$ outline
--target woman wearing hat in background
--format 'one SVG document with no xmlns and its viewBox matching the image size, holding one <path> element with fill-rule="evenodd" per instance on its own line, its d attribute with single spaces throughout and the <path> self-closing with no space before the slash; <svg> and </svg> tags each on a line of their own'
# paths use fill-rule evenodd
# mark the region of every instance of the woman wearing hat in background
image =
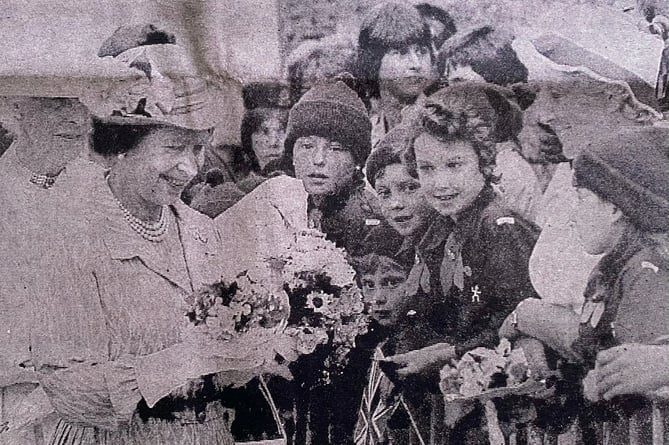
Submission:
<svg viewBox="0 0 669 445">
<path fill-rule="evenodd" d="M 0 404 L 3 408 L 0 413 L 0 425 L 10 421 L 24 399 L 37 390 L 36 374 L 30 372 L 30 330 L 33 323 L 30 308 L 31 293 L 26 289 L 26 284 L 33 281 L 33 275 L 41 273 L 32 266 L 44 253 L 34 241 L 43 231 L 50 230 L 42 223 L 48 215 L 48 205 L 53 196 L 53 187 L 60 184 L 63 170 L 78 156 L 86 154 L 89 119 L 87 109 L 74 97 L 15 97 L 6 99 L 7 113 L 16 117 L 15 123 L 10 115 L 6 122 L 16 135 L 12 144 L 0 159 L 0 204 L 2 211 L 0 218 L 0 300 L 0 324 L 3 328 L 0 333 Z M 0 442 L 19 445 L 36 443 L 37 437 L 31 427 L 0 436 Z"/>
<path fill-rule="evenodd" d="M 184 316 L 187 306 L 185 298 L 200 286 L 220 279 L 221 240 L 211 220 L 187 207 L 178 197 L 196 173 L 214 126 L 206 83 L 182 66 L 173 65 L 185 56 L 176 45 L 164 44 L 129 49 L 118 55 L 129 61 L 150 60 L 153 77 L 150 81 L 141 76 L 112 87 L 100 102 L 89 101 L 94 116 L 93 149 L 119 158 L 106 175 L 86 168 L 70 171 L 67 186 L 59 190 L 59 204 L 52 212 L 52 220 L 64 230 L 51 240 L 52 254 L 43 268 L 49 291 L 35 294 L 36 320 L 31 338 L 33 359 L 42 386 L 56 415 L 56 424 L 44 429 L 49 443 L 74 445 L 95 444 L 233 444 L 229 428 L 232 414 L 220 402 L 220 391 L 231 382 L 218 371 L 258 369 L 272 353 L 245 343 L 236 346 L 207 342 Z M 231 348 L 245 353 L 230 357 Z M 167 68 L 160 62 L 171 61 Z"/>
</svg>

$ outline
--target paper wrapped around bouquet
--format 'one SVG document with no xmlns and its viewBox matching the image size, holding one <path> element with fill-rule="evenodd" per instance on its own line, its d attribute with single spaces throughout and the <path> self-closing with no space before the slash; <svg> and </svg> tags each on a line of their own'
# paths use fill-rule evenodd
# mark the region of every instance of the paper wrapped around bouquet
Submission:
<svg viewBox="0 0 669 445">
<path fill-rule="evenodd" d="M 281 251 L 281 247 L 287 244 L 296 230 L 307 228 L 307 194 L 300 180 L 283 176 L 279 176 L 266 181 L 230 208 L 225 211 L 214 220 L 222 239 L 224 250 L 221 267 L 225 271 L 232 277 L 244 270 L 251 268 L 273 253 Z"/>
</svg>

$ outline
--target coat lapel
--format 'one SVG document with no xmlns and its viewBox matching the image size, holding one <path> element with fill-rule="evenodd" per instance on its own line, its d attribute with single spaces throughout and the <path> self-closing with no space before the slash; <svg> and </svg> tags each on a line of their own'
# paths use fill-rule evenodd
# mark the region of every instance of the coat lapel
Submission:
<svg viewBox="0 0 669 445">
<path fill-rule="evenodd" d="M 177 204 L 178 209 L 174 208 L 179 232 L 182 242 L 188 274 L 185 275 L 170 267 L 171 263 L 167 261 L 162 250 L 156 248 L 131 229 L 117 207 L 108 208 L 108 224 L 103 236 L 104 242 L 113 260 L 128 260 L 137 258 L 149 269 L 163 277 L 189 294 L 196 288 L 205 283 L 209 274 L 204 271 L 209 268 L 209 262 L 213 260 L 214 254 L 207 249 L 209 243 L 215 245 L 215 238 L 213 233 L 200 227 L 188 216 L 189 212 L 183 210 L 184 205 Z M 172 226 L 169 230 L 176 230 Z"/>
<path fill-rule="evenodd" d="M 174 207 L 179 222 L 180 234 L 185 257 L 191 281 L 195 290 L 204 285 L 208 285 L 222 277 L 218 262 L 222 259 L 217 255 L 220 250 L 220 238 L 218 233 L 215 229 L 213 223 L 209 218 L 194 211 L 179 200 Z"/>
</svg>

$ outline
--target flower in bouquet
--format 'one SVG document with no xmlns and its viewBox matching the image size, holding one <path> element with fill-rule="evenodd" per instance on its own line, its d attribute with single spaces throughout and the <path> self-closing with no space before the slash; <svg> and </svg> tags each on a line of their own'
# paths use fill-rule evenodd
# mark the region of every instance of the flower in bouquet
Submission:
<svg viewBox="0 0 669 445">
<path fill-rule="evenodd" d="M 529 378 L 529 366 L 522 348 L 512 349 L 510 342 L 506 339 L 502 339 L 500 343 L 494 350 L 482 347 L 476 348 L 468 352 L 455 364 L 445 366 L 440 372 L 440 389 L 446 395 L 447 399 L 455 399 L 480 395 L 491 389 L 502 387 L 511 387 L 519 385 Z"/>
<path fill-rule="evenodd" d="M 228 340 L 246 333 L 255 328 L 271 329 L 278 326 L 288 318 L 290 308 L 287 303 L 287 297 L 282 289 L 273 286 L 269 274 L 264 270 L 260 268 L 240 273 L 232 282 L 219 281 L 201 288 L 186 299 L 190 304 L 186 314 L 190 321 L 196 326 L 205 325 L 209 336 L 216 340 Z"/>
<path fill-rule="evenodd" d="M 266 259 L 271 268 L 279 270 L 284 289 L 289 297 L 291 312 L 289 320 L 289 332 L 296 336 L 299 354 L 312 354 L 319 348 L 319 357 L 322 374 L 329 377 L 332 371 L 336 371 L 345 365 L 349 351 L 355 347 L 356 336 L 366 333 L 369 320 L 365 312 L 361 293 L 354 280 L 355 272 L 346 259 L 345 252 L 326 239 L 324 234 L 315 230 L 300 230 L 294 232 L 293 236 L 277 256 Z"/>
</svg>

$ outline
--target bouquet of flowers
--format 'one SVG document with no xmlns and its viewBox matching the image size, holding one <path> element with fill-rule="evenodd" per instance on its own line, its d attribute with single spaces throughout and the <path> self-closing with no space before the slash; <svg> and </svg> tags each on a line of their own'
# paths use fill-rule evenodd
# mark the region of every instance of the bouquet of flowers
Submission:
<svg viewBox="0 0 669 445">
<path fill-rule="evenodd" d="M 321 361 L 320 383 L 328 383 L 330 374 L 339 370 L 346 364 L 348 354 L 355 345 L 356 336 L 366 333 L 369 319 L 365 312 L 361 293 L 354 280 L 355 272 L 346 259 L 344 251 L 325 239 L 325 235 L 314 229 L 297 230 L 281 254 L 268 260 L 280 268 L 285 290 L 289 297 L 291 312 L 286 331 L 297 339 L 297 351 L 301 355 L 315 354 L 314 360 Z"/>
<path fill-rule="evenodd" d="M 268 275 L 257 270 L 244 271 L 237 276 L 235 280 L 227 283 L 222 280 L 201 288 L 187 299 L 190 305 L 186 315 L 195 326 L 206 325 L 208 335 L 216 340 L 229 340 L 250 333 L 256 328 L 267 329 L 277 328 L 288 318 L 289 308 L 285 292 L 273 290 L 268 279 Z"/>
<path fill-rule="evenodd" d="M 187 299 L 190 305 L 186 314 L 193 325 L 206 327 L 206 335 L 214 341 L 234 341 L 240 345 L 246 340 L 262 338 L 281 356 L 280 361 L 294 361 L 301 355 L 316 355 L 313 359 L 320 364 L 322 378 L 327 382 L 331 371 L 344 367 L 349 352 L 355 345 L 355 338 L 367 331 L 368 318 L 365 314 L 361 294 L 354 280 L 355 272 L 346 260 L 345 253 L 316 230 L 294 230 L 272 255 L 265 258 L 253 268 L 239 272 L 234 279 L 222 280 L 201 288 Z M 291 338 L 292 350 L 285 354 L 286 337 Z"/>
</svg>

